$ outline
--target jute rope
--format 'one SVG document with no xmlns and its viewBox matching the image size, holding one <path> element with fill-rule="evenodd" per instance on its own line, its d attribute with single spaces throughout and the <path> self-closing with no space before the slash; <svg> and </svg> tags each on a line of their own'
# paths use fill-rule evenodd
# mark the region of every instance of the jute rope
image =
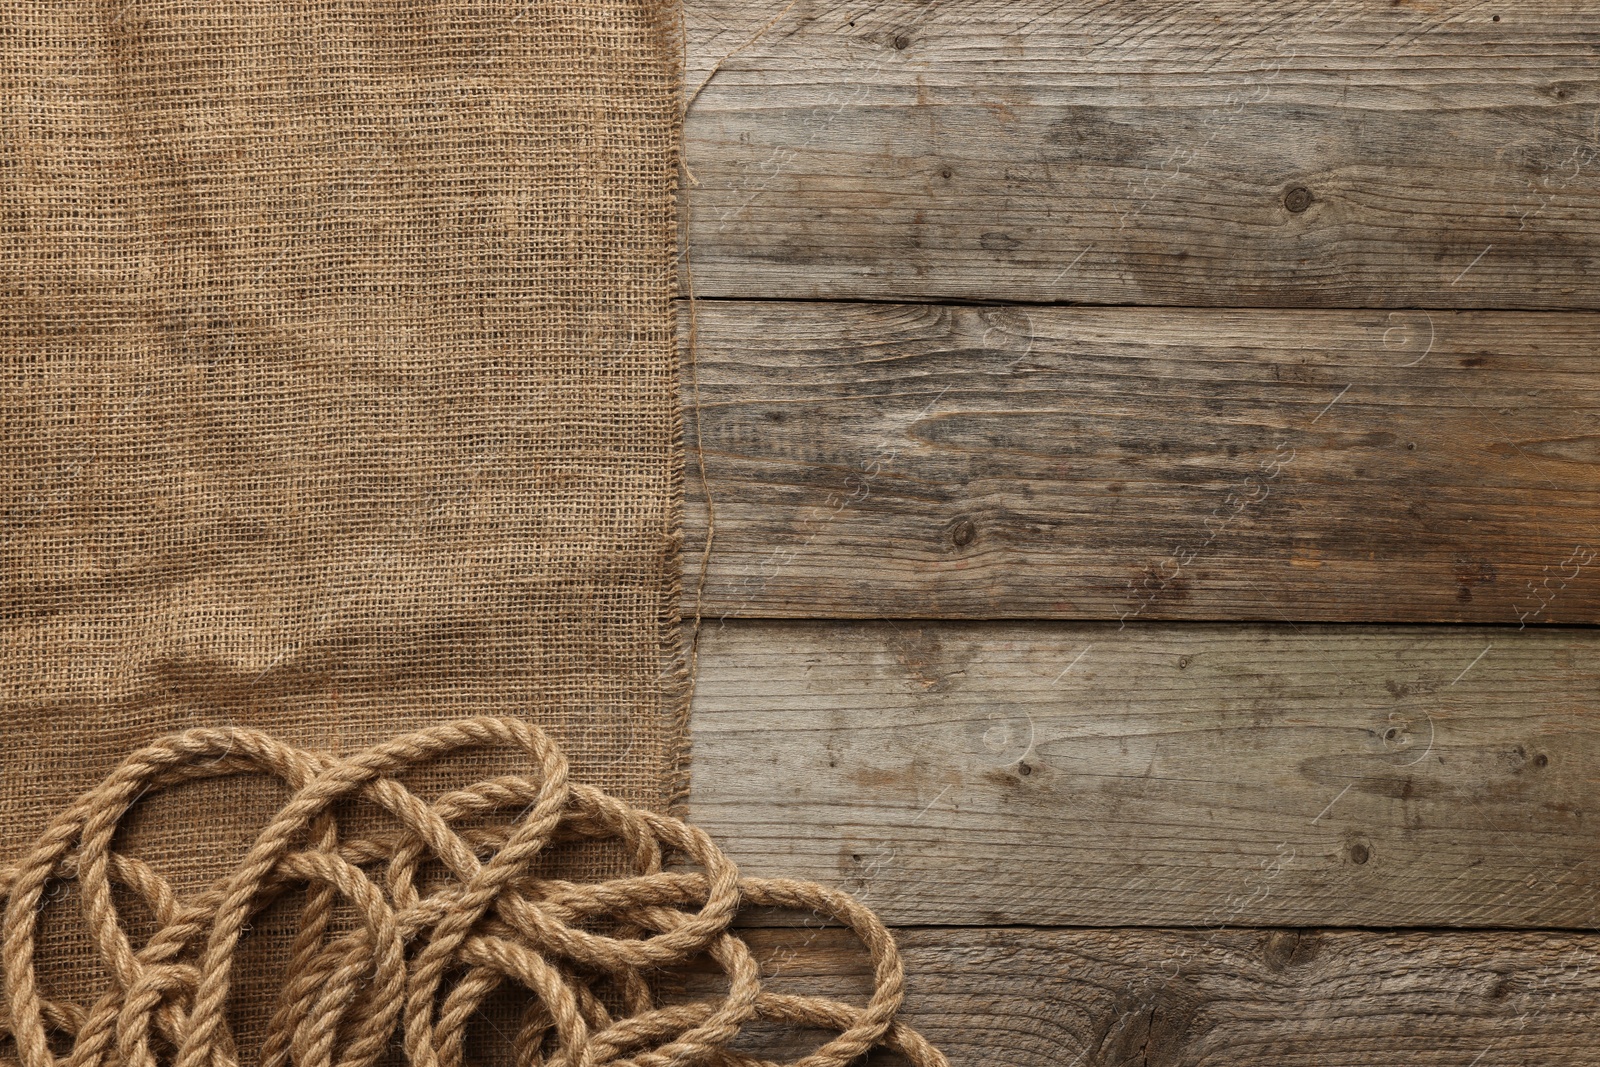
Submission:
<svg viewBox="0 0 1600 1067">
<path fill-rule="evenodd" d="M 191 729 L 142 748 L 54 820 L 19 865 L 0 868 L 4 976 L 11 1023 L 1 1029 L 25 1067 L 235 1067 L 240 1058 L 226 1020 L 238 949 L 253 917 L 290 889 L 306 890 L 285 977 L 259 1056 L 260 1067 L 375 1067 L 397 1033 L 412 1067 L 462 1067 L 466 1026 L 489 995 L 507 984 L 527 991 L 529 1003 L 514 1045 L 518 1067 L 660 1067 L 701 1064 L 754 1067 L 765 1062 L 730 1047 L 747 1024 L 757 1020 L 839 1032 L 795 1067 L 840 1067 L 876 1046 L 899 1051 L 916 1067 L 948 1067 L 943 1056 L 895 1017 L 904 999 L 902 962 L 889 932 L 871 912 L 846 894 L 800 880 L 743 878 L 704 832 L 677 819 L 629 806 L 594 788 L 569 781 L 566 757 L 542 731 L 517 719 L 482 717 L 443 723 L 343 757 L 299 749 L 258 731 L 230 728 Z M 279 778 L 292 793 L 238 864 L 193 899 L 183 899 L 146 862 L 111 848 L 119 826 L 141 798 L 187 781 L 242 773 Z M 861 940 L 873 962 L 875 988 L 866 1006 L 765 991 L 756 959 L 731 924 L 742 906 L 804 909 L 844 924 Z M 95 1004 L 85 1006 L 48 1000 L 35 973 L 38 926 L 47 890 L 63 881 L 75 881 L 86 925 L 111 979 Z M 538 773 L 485 780 L 425 803 L 398 780 L 410 768 L 478 746 L 512 746 L 529 755 Z M 585 840 L 618 842 L 630 858 L 633 875 L 585 885 L 535 875 L 535 863 L 553 844 Z M 712 1000 L 662 1005 L 656 990 L 670 969 L 706 956 L 726 974 L 727 991 Z M 397 829 L 359 838 L 341 838 L 335 807 L 359 798 L 392 815 Z M 117 905 L 130 894 L 153 914 L 159 929 L 136 949 Z M 691 870 L 664 870 L 670 858 Z"/>
</svg>

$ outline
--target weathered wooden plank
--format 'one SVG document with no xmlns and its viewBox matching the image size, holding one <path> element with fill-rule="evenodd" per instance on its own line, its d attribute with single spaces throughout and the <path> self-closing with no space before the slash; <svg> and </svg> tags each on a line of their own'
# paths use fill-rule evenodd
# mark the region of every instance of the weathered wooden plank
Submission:
<svg viewBox="0 0 1600 1067">
<path fill-rule="evenodd" d="M 1542 0 L 1502 7 L 1377 0 L 1208 0 L 1192 3 L 1055 4 L 1039 0 L 862 5 L 800 0 L 758 38 L 727 59 L 691 108 L 686 127 L 696 284 L 702 295 L 825 298 L 948 298 L 1193 306 L 1600 307 L 1600 288 L 1585 282 L 1600 253 L 1599 23 L 1591 0 Z M 690 0 L 691 89 L 784 5 Z"/>
<path fill-rule="evenodd" d="M 1164 1067 L 1209 1064 L 1237 1067 L 1392 1067 L 1397 1064 L 1460 1067 L 1591 1064 L 1600 1061 L 1600 1037 L 1593 1023 L 1600 996 L 1600 935 L 1309 930 L 938 930 L 899 930 L 909 977 L 906 1019 L 942 1048 L 958 1067 Z M 862 951 L 840 929 L 753 932 L 750 938 L 777 991 L 846 996 L 859 1003 L 872 987 Z M 766 1055 L 798 1056 L 819 1043 L 800 1036 L 757 1030 L 753 1044 Z M 706 997 L 720 987 L 706 974 L 686 982 L 688 991 Z M 883 1055 L 873 1065 L 900 1062 Z"/>
<path fill-rule="evenodd" d="M 1600 622 L 1600 317 L 1586 313 L 1054 309 L 708 301 L 697 308 L 700 424 L 717 532 L 703 610 L 712 616 L 1149 618 L 1524 623 Z M 697 466 L 691 459 L 690 544 L 704 535 Z"/>
<path fill-rule="evenodd" d="M 1600 630 L 1172 624 L 710 623 L 703 636 L 695 703 L 692 814 L 749 873 L 807 877 L 850 887 L 894 924 L 1486 926 L 1600 927 L 1600 832 Z"/>
</svg>

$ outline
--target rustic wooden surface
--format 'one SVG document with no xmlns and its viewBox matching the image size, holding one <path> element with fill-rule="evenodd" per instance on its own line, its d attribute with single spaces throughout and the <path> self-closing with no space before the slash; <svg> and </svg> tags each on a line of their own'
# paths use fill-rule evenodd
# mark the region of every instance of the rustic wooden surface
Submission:
<svg viewBox="0 0 1600 1067">
<path fill-rule="evenodd" d="M 1600 289 L 1585 281 L 1600 251 L 1600 85 L 1594 75 L 1600 28 L 1591 3 L 1546 0 L 1510 5 L 1314 0 L 1080 3 L 1006 0 L 858 5 L 803 0 L 749 46 L 741 47 L 783 4 L 695 0 L 689 7 L 695 87 L 718 58 L 729 56 L 689 113 L 685 146 L 694 177 L 691 235 L 698 291 L 709 296 L 964 299 L 1199 306 L 1596 308 Z"/>
<path fill-rule="evenodd" d="M 751 874 L 797 874 L 864 892 L 889 923 L 910 924 L 1513 926 L 1589 927 L 1600 921 L 1600 833 L 1593 805 L 1600 763 L 1600 630 L 1554 630 L 1085 624 L 746 623 L 706 630 L 694 717 L 695 767 L 692 814 Z"/>
<path fill-rule="evenodd" d="M 1023 617 L 1600 623 L 1600 326 L 1592 313 L 1066 309 L 711 301 L 698 306 L 699 431 L 718 528 L 702 610 L 720 617 Z M 703 494 L 691 477 L 690 543 L 704 538 Z"/>
<path fill-rule="evenodd" d="M 1600 1032 L 1594 1025 L 1594 1004 L 1600 997 L 1600 935 L 1537 933 L 1386 932 L 1359 930 L 1092 930 L 931 928 L 903 931 L 899 937 L 912 981 L 907 1017 L 963 1067 L 1173 1067 L 1177 1065 L 1361 1067 L 1497 1067 L 1600 1062 Z M 843 993 L 860 1003 L 872 986 L 862 951 L 842 929 L 755 931 L 750 936 L 775 989 L 797 993 Z M 798 1056 L 816 1047 L 817 1036 L 764 1032 L 756 1046 L 769 1055 Z M 706 995 L 719 986 L 709 973 L 689 983 L 686 991 Z M 903 1062 L 883 1055 L 873 1065 Z"/>
<path fill-rule="evenodd" d="M 694 721 L 693 812 L 749 870 L 847 885 L 896 924 L 908 957 L 911 1019 L 966 1065 L 1570 1065 L 1600 1063 L 1599 847 L 1600 363 L 1600 1 L 1473 5 L 1421 0 L 1200 0 L 1186 4 L 889 0 L 877 5 L 689 0 L 684 282 L 694 281 L 700 414 L 686 395 L 691 461 L 686 604 L 706 613 Z M 863 963 L 838 930 L 807 928 L 807 916 L 759 915 L 751 934 L 789 988 L 865 992 Z M 717 532 L 702 596 L 696 582 L 706 514 L 694 446 L 701 443 Z"/>
</svg>

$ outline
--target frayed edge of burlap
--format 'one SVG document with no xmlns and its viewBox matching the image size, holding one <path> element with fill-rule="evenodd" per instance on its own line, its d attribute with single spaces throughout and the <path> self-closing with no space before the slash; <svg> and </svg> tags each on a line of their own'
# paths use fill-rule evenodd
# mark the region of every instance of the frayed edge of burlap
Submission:
<svg viewBox="0 0 1600 1067">
<path fill-rule="evenodd" d="M 679 334 L 679 258 L 687 259 L 687 220 L 680 211 L 685 161 L 683 149 L 687 42 L 686 19 L 682 0 L 646 0 L 671 81 L 672 121 L 667 233 L 670 297 L 671 380 L 669 386 L 671 409 L 671 477 L 664 552 L 668 555 L 666 597 L 659 622 L 666 673 L 663 696 L 674 737 L 669 745 L 665 803 L 667 814 L 686 820 L 688 813 L 692 756 L 691 706 L 695 682 L 695 650 L 700 634 L 701 618 L 698 588 L 692 626 L 685 628 L 682 608 L 687 458 L 682 380 L 685 372 L 685 340 Z M 690 350 L 686 360 L 692 362 L 696 355 Z M 692 281 L 687 295 L 693 301 Z"/>
</svg>

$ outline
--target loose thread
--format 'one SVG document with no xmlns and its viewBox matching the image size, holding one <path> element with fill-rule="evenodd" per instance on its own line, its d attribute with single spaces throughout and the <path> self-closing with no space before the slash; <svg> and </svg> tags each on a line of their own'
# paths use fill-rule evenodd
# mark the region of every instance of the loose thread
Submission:
<svg viewBox="0 0 1600 1067">
<path fill-rule="evenodd" d="M 699 366 L 697 301 L 694 284 L 690 235 L 692 228 L 692 198 L 686 190 L 682 199 L 683 229 L 683 259 L 689 323 L 686 343 L 695 431 L 696 456 L 706 514 L 706 531 L 699 564 L 689 646 L 689 660 L 685 699 L 691 706 L 697 683 L 699 654 L 703 628 L 703 605 L 716 529 L 716 510 L 709 484 L 704 448 Z M 680 130 L 686 123 L 689 112 L 702 93 L 730 58 L 748 48 L 785 17 L 799 1 L 791 1 L 738 46 L 720 58 L 685 102 L 681 113 Z M 680 5 L 680 38 L 686 53 L 689 40 L 686 15 Z M 686 159 L 680 163 L 691 186 L 699 185 Z"/>
<path fill-rule="evenodd" d="M 697 464 L 706 514 L 706 530 L 699 563 L 689 645 L 689 659 L 684 700 L 686 708 L 692 706 L 698 678 L 698 659 L 703 626 L 703 604 L 716 528 L 716 513 L 709 482 L 704 450 L 699 368 L 697 302 L 694 286 L 690 237 L 692 218 L 692 198 L 686 189 L 682 201 L 683 222 L 682 235 L 684 272 L 688 309 L 688 331 L 686 341 L 686 362 L 690 378 Z M 709 76 L 683 106 L 682 119 L 686 121 L 689 109 L 710 80 Z M 686 51 L 688 39 L 686 16 L 680 4 L 680 36 Z M 682 163 L 686 176 L 696 185 L 685 158 Z"/>
<path fill-rule="evenodd" d="M 709 72 L 696 89 L 688 98 L 683 109 L 685 117 L 703 91 L 727 61 L 750 46 L 781 20 L 799 1 L 791 0 L 788 4 L 773 17 L 764 24 L 742 43 L 716 61 Z M 683 38 L 687 45 L 687 33 Z"/>
</svg>

